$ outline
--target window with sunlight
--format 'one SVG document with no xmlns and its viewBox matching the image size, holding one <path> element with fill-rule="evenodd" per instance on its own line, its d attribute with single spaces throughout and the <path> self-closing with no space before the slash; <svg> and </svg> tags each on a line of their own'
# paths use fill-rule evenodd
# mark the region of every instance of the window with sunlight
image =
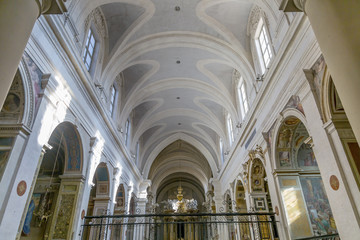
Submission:
<svg viewBox="0 0 360 240">
<path fill-rule="evenodd" d="M 125 144 L 129 143 L 128 142 L 129 136 L 130 127 L 130 123 L 129 118 L 126 122 L 125 127 Z"/>
<path fill-rule="evenodd" d="M 232 120 L 230 114 L 228 114 L 227 119 L 228 131 L 230 145 L 231 144 L 234 142 L 234 136 L 233 127 Z"/>
<path fill-rule="evenodd" d="M 239 82 L 238 89 L 238 94 L 240 102 L 240 107 L 242 118 L 243 120 L 249 108 L 248 98 L 247 97 L 245 83 L 244 79 L 241 77 Z"/>
<path fill-rule="evenodd" d="M 96 42 L 94 35 L 91 29 L 89 29 L 89 30 L 85 44 L 85 48 L 83 58 L 84 63 L 88 71 L 90 70 L 95 48 Z"/>
<path fill-rule="evenodd" d="M 259 25 L 257 30 L 255 39 L 256 41 L 257 50 L 258 52 L 260 65 L 261 69 L 261 73 L 264 74 L 266 69 L 269 65 L 270 61 L 273 56 L 273 55 L 270 42 L 268 33 L 263 19 L 261 18 L 259 22 Z"/>
<path fill-rule="evenodd" d="M 110 103 L 110 110 L 109 108 L 111 115 L 112 116 L 113 116 L 115 107 L 115 103 L 117 95 L 117 91 L 114 85 L 113 84 L 111 88 Z"/>
</svg>

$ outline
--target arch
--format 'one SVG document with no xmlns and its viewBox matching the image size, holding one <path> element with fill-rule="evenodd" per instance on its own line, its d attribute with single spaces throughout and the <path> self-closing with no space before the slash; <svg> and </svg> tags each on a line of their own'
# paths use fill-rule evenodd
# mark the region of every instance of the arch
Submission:
<svg viewBox="0 0 360 240">
<path fill-rule="evenodd" d="M 230 190 L 228 189 L 224 194 L 224 202 L 225 212 L 233 212 L 234 209 L 232 208 L 235 206 L 235 202 L 232 199 L 231 195 L 232 195 Z"/>
<path fill-rule="evenodd" d="M 237 180 L 236 181 L 234 192 L 234 197 L 236 205 L 236 211 L 239 212 L 243 212 L 243 213 L 247 212 L 247 205 L 245 191 L 245 187 L 242 181 L 241 179 Z"/>
<path fill-rule="evenodd" d="M 110 179 L 109 170 L 107 164 L 104 162 L 100 162 L 97 166 L 93 178 L 93 183 L 92 187 L 90 191 L 90 195 L 88 203 L 87 214 L 89 216 L 95 216 L 107 214 L 109 209 L 108 208 L 110 197 L 111 192 Z"/>
<path fill-rule="evenodd" d="M 183 169 L 188 173 L 192 175 L 196 178 L 197 178 L 200 183 L 201 183 L 204 190 L 206 193 L 208 190 L 208 180 L 205 175 L 204 177 L 203 174 L 203 173 L 195 168 L 193 168 L 198 166 L 190 166 L 189 168 Z M 166 169 L 166 174 L 164 174 L 157 178 L 152 184 L 152 189 L 153 193 L 156 193 L 159 186 L 164 179 L 168 176 L 175 173 L 179 172 L 179 170 L 178 166 L 175 167 Z"/>
<path fill-rule="evenodd" d="M 124 213 L 125 211 L 126 198 L 124 184 L 122 183 L 120 183 L 117 189 L 117 191 L 115 197 L 116 204 L 114 206 L 114 214 L 119 213 Z"/>
<path fill-rule="evenodd" d="M 146 160 L 146 163 L 143 170 L 145 178 L 148 178 L 150 170 L 151 167 L 156 158 L 162 150 L 163 150 L 171 143 L 175 141 L 180 139 L 185 141 L 192 145 L 202 153 L 208 161 L 212 171 L 213 176 L 217 175 L 218 168 L 216 163 L 211 154 L 202 144 L 192 137 L 186 134 L 182 133 L 177 133 L 168 137 L 159 143 L 154 149 Z"/>
<path fill-rule="evenodd" d="M 82 149 L 78 134 L 71 123 L 67 122 L 63 122 L 54 129 L 45 147 L 46 151 L 41 160 L 40 166 L 33 187 L 33 191 L 30 197 L 30 204 L 24 216 L 23 234 L 29 234 L 33 238 L 41 237 L 47 235 L 53 238 L 70 238 L 73 226 L 73 216 L 76 211 L 76 207 L 80 191 L 81 177 L 72 176 L 72 182 L 63 181 L 63 177 L 74 172 L 81 172 L 82 162 Z M 69 219 L 66 220 L 68 224 L 60 226 L 58 221 L 64 221 L 61 209 L 66 208 Z M 34 227 L 33 231 L 29 230 Z"/>
<path fill-rule="evenodd" d="M 273 136 L 274 141 L 271 141 L 271 147 L 270 145 L 271 151 L 271 158 L 273 161 L 271 162 L 272 166 L 272 169 L 277 169 L 276 159 L 277 159 L 276 153 L 277 149 L 277 143 L 279 136 L 279 131 L 282 125 L 283 121 L 287 118 L 295 117 L 296 118 L 300 120 L 304 125 L 307 130 L 307 132 L 309 132 L 308 125 L 307 121 L 303 113 L 296 109 L 292 108 L 287 108 L 280 113 L 280 115 L 274 125 Z"/>
<path fill-rule="evenodd" d="M 276 163 L 275 164 L 276 168 L 292 168 L 308 166 L 312 166 L 318 168 L 314 156 L 305 163 L 299 162 L 298 163 L 294 162 L 294 159 L 297 159 L 297 155 L 305 153 L 306 142 L 311 140 L 309 137 L 309 133 L 302 121 L 296 117 L 289 115 L 282 122 L 280 126 L 276 135 L 276 147 L 274 153 L 276 158 Z M 302 161 L 306 161 L 303 158 Z"/>
<path fill-rule="evenodd" d="M 286 114 L 282 120 L 280 125 L 277 130 L 275 145 L 275 163 L 280 189 L 284 211 L 286 214 L 289 225 L 292 238 L 306 237 L 329 234 L 337 232 L 329 202 L 324 187 L 312 148 L 312 141 L 307 128 L 303 122 L 292 114 Z M 294 209 L 300 213 L 295 219 L 291 214 Z M 302 223 L 303 228 L 300 232 L 295 226 Z M 296 114 L 296 111 L 291 112 Z"/>
<path fill-rule="evenodd" d="M 249 174 L 249 188 L 250 192 L 264 192 L 265 190 L 265 186 L 264 177 L 266 176 L 265 169 L 265 168 L 262 161 L 258 158 L 255 158 L 255 159 L 251 161 L 249 168 L 250 169 Z"/>
<path fill-rule="evenodd" d="M 64 129 L 64 137 L 66 145 L 66 152 L 67 160 L 65 164 L 65 172 L 82 172 L 83 166 L 83 152 L 82 145 L 79 133 L 75 126 L 72 124 L 68 122 L 63 122 L 65 123 L 61 123 L 58 127 L 60 127 Z"/>
</svg>

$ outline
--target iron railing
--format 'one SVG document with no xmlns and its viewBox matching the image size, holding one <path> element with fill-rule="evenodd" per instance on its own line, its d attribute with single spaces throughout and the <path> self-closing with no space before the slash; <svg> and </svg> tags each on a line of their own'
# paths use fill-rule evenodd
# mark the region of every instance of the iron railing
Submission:
<svg viewBox="0 0 360 240">
<path fill-rule="evenodd" d="M 107 239 L 126 240 L 200 240 L 215 239 L 228 240 L 242 239 L 246 240 L 255 239 L 274 240 L 279 239 L 274 213 L 202 213 L 180 214 L 173 213 L 171 214 L 149 214 L 101 216 L 85 216 L 82 228 L 82 239 L 101 240 Z"/>
<path fill-rule="evenodd" d="M 295 240 L 340 240 L 339 234 L 337 232 L 336 234 L 332 234 L 319 236 L 308 237 L 304 238 L 299 238 Z"/>
</svg>

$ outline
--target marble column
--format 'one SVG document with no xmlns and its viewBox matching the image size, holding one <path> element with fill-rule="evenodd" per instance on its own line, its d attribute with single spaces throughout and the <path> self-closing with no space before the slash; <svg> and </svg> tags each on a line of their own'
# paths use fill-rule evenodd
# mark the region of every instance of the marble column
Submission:
<svg viewBox="0 0 360 240">
<path fill-rule="evenodd" d="M 336 0 L 318 0 L 314 1 L 300 0 L 283 0 L 281 4 L 280 9 L 286 12 L 296 12 L 303 11 L 308 17 L 318 42 L 327 64 L 345 111 L 358 142 L 360 142 L 360 112 L 357 105 L 360 101 L 360 45 L 360 18 L 359 12 L 360 6 L 360 1 L 354 0 L 346 0 L 342 1 Z"/>
<path fill-rule="evenodd" d="M 138 217 L 136 219 L 137 224 L 138 223 L 144 223 L 144 224 L 139 224 L 134 226 L 134 233 L 135 231 L 134 237 L 135 235 L 134 239 L 144 239 L 145 237 L 145 222 L 146 219 Z M 137 205 L 137 213 L 141 214 L 145 214 L 146 210 L 146 208 L 147 198 L 138 198 Z"/>
<path fill-rule="evenodd" d="M 325 189 L 336 224 L 337 229 L 342 240 L 350 240 L 354 239 L 354 236 L 360 236 L 360 220 L 357 208 L 358 207 L 350 190 L 350 186 L 354 186 L 345 175 L 353 174 L 343 171 L 345 170 L 344 166 L 337 156 L 335 147 L 330 140 L 331 136 L 329 136 L 322 123 L 320 114 L 317 110 L 317 106 L 314 98 L 311 94 L 307 94 L 302 101 L 302 103 L 305 113 L 307 122 L 312 124 L 307 125 L 311 137 L 313 141 L 313 149 L 317 162 Z M 334 177 L 336 183 L 334 186 Z"/>
<path fill-rule="evenodd" d="M 2 34 L 0 34 L 0 50 L 1 54 L 0 59 L 0 82 L 2 87 L 0 89 L 0 109 L 1 109 L 11 85 L 26 45 L 36 20 L 41 14 L 60 14 L 67 10 L 62 0 L 58 1 L 54 0 L 0 0 L 0 30 Z"/>
</svg>

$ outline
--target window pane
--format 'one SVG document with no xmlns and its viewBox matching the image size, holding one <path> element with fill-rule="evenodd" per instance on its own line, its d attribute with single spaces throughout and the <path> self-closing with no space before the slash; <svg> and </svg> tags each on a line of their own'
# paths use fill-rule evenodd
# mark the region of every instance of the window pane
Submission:
<svg viewBox="0 0 360 240">
<path fill-rule="evenodd" d="M 90 40 L 90 45 L 94 46 L 95 44 L 95 40 L 92 34 Z"/>
<path fill-rule="evenodd" d="M 264 23 L 261 27 L 261 29 L 257 40 L 259 45 L 260 50 L 259 53 L 261 62 L 260 64 L 263 74 L 268 65 L 272 57 L 271 47 L 270 44 L 266 29 Z"/>
<path fill-rule="evenodd" d="M 87 69 L 90 70 L 91 65 L 92 61 L 92 57 L 94 52 L 94 48 L 96 43 L 96 41 L 92 32 L 90 28 L 87 37 L 84 51 L 83 60 Z"/>
<path fill-rule="evenodd" d="M 86 62 L 89 66 L 91 62 L 91 59 L 90 55 L 87 55 L 86 60 Z"/>
</svg>

